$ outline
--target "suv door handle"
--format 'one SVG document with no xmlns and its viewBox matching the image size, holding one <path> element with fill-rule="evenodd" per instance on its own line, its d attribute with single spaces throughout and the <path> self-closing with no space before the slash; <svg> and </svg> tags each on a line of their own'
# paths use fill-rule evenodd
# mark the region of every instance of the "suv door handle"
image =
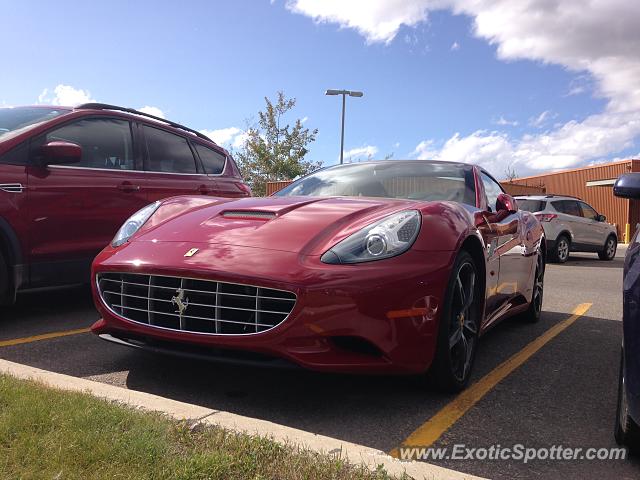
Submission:
<svg viewBox="0 0 640 480">
<path fill-rule="evenodd" d="M 199 193 L 205 195 L 211 193 L 212 189 L 207 186 L 207 185 L 202 184 L 196 189 Z"/>
<path fill-rule="evenodd" d="M 139 185 L 135 185 L 127 181 L 118 185 L 118 189 L 125 192 L 135 192 L 140 190 L 140 186 Z"/>
</svg>

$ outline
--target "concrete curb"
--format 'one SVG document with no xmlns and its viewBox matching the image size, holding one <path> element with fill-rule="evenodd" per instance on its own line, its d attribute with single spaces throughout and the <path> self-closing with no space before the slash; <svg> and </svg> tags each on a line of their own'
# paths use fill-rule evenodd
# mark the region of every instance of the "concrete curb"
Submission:
<svg viewBox="0 0 640 480">
<path fill-rule="evenodd" d="M 415 479 L 432 479 L 455 480 L 481 478 L 422 462 L 402 462 L 389 456 L 384 452 L 368 447 L 261 420 L 203 407 L 169 399 L 155 395 L 52 372 L 0 359 L 0 373 L 8 374 L 21 379 L 37 381 L 51 387 L 71 391 L 86 392 L 101 398 L 122 403 L 147 410 L 162 412 L 176 419 L 198 420 L 203 423 L 219 426 L 229 430 L 264 436 L 278 442 L 297 446 L 321 453 L 337 455 L 354 464 L 362 464 L 372 469 L 382 465 L 390 475 L 401 475 L 405 473 Z"/>
</svg>

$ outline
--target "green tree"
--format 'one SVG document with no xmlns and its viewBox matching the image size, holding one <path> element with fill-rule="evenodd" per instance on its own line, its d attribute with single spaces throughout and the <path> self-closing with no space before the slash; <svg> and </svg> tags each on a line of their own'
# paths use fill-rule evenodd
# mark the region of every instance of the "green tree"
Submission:
<svg viewBox="0 0 640 480">
<path fill-rule="evenodd" d="M 318 130 L 304 129 L 302 119 L 296 119 L 292 125 L 286 122 L 285 117 L 288 112 L 293 109 L 296 103 L 296 98 L 287 99 L 281 90 L 277 95 L 275 103 L 265 96 L 266 107 L 264 111 L 259 111 L 257 124 L 249 125 L 246 131 L 246 138 L 242 146 L 234 155 L 245 180 L 251 187 L 255 196 L 265 196 L 267 182 L 274 181 L 291 180 L 298 176 L 305 175 L 321 167 L 321 162 L 312 162 L 305 159 L 310 144 L 315 141 Z"/>
</svg>

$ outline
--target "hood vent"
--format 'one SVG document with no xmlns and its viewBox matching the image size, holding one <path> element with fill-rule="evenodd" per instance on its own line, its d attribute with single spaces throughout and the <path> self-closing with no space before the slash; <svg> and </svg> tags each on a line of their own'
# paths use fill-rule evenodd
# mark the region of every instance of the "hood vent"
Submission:
<svg viewBox="0 0 640 480">
<path fill-rule="evenodd" d="M 222 216 L 226 218 L 250 219 L 261 220 L 270 220 L 276 217 L 276 213 L 264 211 L 238 210 L 230 210 L 222 213 Z"/>
</svg>

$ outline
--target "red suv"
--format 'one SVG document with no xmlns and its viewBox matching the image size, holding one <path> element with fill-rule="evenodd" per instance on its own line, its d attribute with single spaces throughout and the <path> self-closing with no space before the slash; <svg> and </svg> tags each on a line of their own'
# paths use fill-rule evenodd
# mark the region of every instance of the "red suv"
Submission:
<svg viewBox="0 0 640 480">
<path fill-rule="evenodd" d="M 47 106 L 0 108 L 0 303 L 11 303 L 19 289 L 87 282 L 92 259 L 112 238 L 123 222 L 137 210 L 154 201 L 174 195 L 195 194 L 229 197 L 245 197 L 251 194 L 231 156 L 203 134 L 178 124 L 134 110 L 110 105 L 91 103 L 74 108 Z"/>
</svg>

